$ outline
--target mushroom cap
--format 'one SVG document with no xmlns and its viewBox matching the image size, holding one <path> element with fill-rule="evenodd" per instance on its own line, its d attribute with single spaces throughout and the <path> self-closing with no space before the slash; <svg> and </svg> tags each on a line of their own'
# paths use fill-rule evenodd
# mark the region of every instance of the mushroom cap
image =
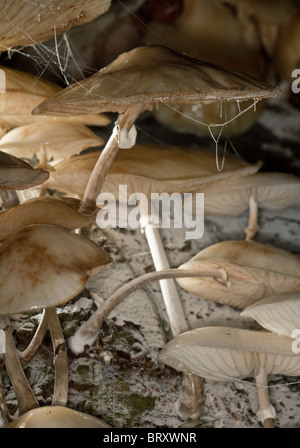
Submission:
<svg viewBox="0 0 300 448">
<path fill-rule="evenodd" d="M 53 37 L 55 28 L 58 35 L 77 25 L 83 24 L 91 21 L 108 10 L 111 4 L 111 0 L 88 0 L 75 2 L 71 0 L 36 0 L 33 2 L 25 2 L 21 0 L 1 0 L 1 14 L 0 51 L 4 51 L 16 46 L 24 46 L 33 45 Z"/>
<path fill-rule="evenodd" d="M 0 150 L 18 157 L 26 157 L 30 158 L 35 154 L 39 152 L 42 146 L 45 148 L 49 157 L 62 158 L 77 154 L 83 150 L 92 147 L 103 145 L 106 142 L 84 125 L 79 123 L 59 121 L 50 121 L 48 120 L 18 127 L 5 134 L 0 140 Z"/>
<path fill-rule="evenodd" d="M 74 230 L 93 223 L 99 210 L 99 208 L 91 204 L 88 204 L 78 199 L 67 197 L 57 197 L 43 196 L 45 197 L 34 198 L 0 212 L 0 240 L 4 240 L 11 234 L 26 226 L 33 224 L 44 224 L 60 226 L 70 230 Z"/>
<path fill-rule="evenodd" d="M 253 372 L 254 368 L 263 368 L 267 374 L 300 375 L 300 358 L 292 350 L 292 339 L 266 332 L 226 327 L 203 327 L 181 334 L 166 344 L 158 356 L 159 361 L 180 371 L 188 371 L 194 374 L 208 379 L 222 381 L 229 381 L 240 378 L 246 378 Z M 255 358 L 255 354 L 260 355 Z"/>
<path fill-rule="evenodd" d="M 229 280 L 228 286 L 213 278 L 178 278 L 177 282 L 185 290 L 202 298 L 237 307 L 242 309 L 263 298 L 275 294 L 300 288 L 300 257 L 287 251 L 266 244 L 253 241 L 224 241 L 205 248 L 190 260 L 179 267 L 181 269 L 195 269 L 199 267 L 222 268 L 227 272 Z"/>
<path fill-rule="evenodd" d="M 34 169 L 27 163 L 22 160 L 17 158 L 13 156 L 0 151 L 0 189 L 9 190 L 21 190 L 30 188 L 34 186 L 39 185 L 43 183 L 47 180 L 49 176 L 48 172 L 41 169 Z"/>
<path fill-rule="evenodd" d="M 90 275 L 94 274 L 102 270 L 111 260 L 109 256 L 103 249 L 93 242 L 76 234 L 71 234 L 69 230 L 57 226 L 45 225 L 29 225 L 12 234 L 4 241 L 0 247 L 0 315 L 11 315 L 33 310 L 56 306 L 72 299 L 83 289 Z"/>
<path fill-rule="evenodd" d="M 216 183 L 205 188 L 205 213 L 210 214 L 216 214 L 230 216 L 234 216 L 239 214 L 248 209 L 251 195 L 256 200 L 259 207 L 263 209 L 272 210 L 278 210 L 289 207 L 300 205 L 300 177 L 286 173 L 271 173 L 265 172 L 263 173 L 256 173 L 236 179 L 229 179 L 226 183 L 226 188 L 221 184 Z"/>
<path fill-rule="evenodd" d="M 227 157 L 222 173 L 217 170 L 215 152 L 202 150 L 200 151 L 181 147 L 161 145 L 149 145 L 136 145 L 130 149 L 124 149 L 118 152 L 111 166 L 101 191 L 112 193 L 117 197 L 119 185 L 126 184 L 128 195 L 138 192 L 143 192 L 148 195 L 152 192 L 165 192 L 169 193 L 176 192 L 180 193 L 202 191 L 207 185 L 226 182 L 230 179 L 244 177 L 256 172 L 260 167 L 262 163 L 250 164 L 233 158 Z M 47 187 L 74 194 L 82 197 L 94 166 L 101 152 L 82 154 L 54 165 L 55 169 L 50 175 Z"/>
<path fill-rule="evenodd" d="M 123 112 L 130 106 L 138 103 L 143 104 L 145 109 L 152 109 L 155 103 L 192 103 L 230 101 L 268 98 L 278 95 L 278 89 L 251 77 L 219 66 L 194 59 L 163 46 L 150 45 L 138 47 L 117 57 L 111 64 L 81 82 L 69 86 L 63 91 L 46 100 L 33 110 L 33 114 L 69 114 L 111 112 Z"/>
<path fill-rule="evenodd" d="M 4 428 L 111 428 L 111 426 L 104 421 L 88 414 L 84 413 L 62 406 L 45 406 L 33 409 L 32 409 L 5 426 Z"/>
<path fill-rule="evenodd" d="M 32 109 L 47 98 L 63 90 L 62 87 L 41 78 L 37 79 L 35 75 L 11 68 L 0 65 L 0 69 L 4 71 L 5 75 L 5 94 L 0 94 L 0 123 L 8 129 L 38 121 L 39 122 L 46 120 L 55 120 L 56 117 L 33 116 L 31 113 Z M 110 118 L 102 113 L 97 115 L 87 115 L 74 117 L 61 117 L 60 120 L 69 121 L 77 121 L 88 125 L 103 126 L 110 123 Z"/>
<path fill-rule="evenodd" d="M 300 290 L 296 290 L 270 296 L 256 302 L 242 311 L 241 316 L 248 317 L 255 319 L 261 326 L 270 331 L 279 335 L 283 335 L 288 337 L 292 337 L 293 332 L 300 329 Z"/>
</svg>

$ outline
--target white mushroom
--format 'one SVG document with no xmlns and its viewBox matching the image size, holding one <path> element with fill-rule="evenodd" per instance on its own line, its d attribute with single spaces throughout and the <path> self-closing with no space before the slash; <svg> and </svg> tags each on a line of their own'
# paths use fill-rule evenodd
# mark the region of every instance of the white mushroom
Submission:
<svg viewBox="0 0 300 448">
<path fill-rule="evenodd" d="M 263 298 L 279 293 L 300 289 L 300 257 L 290 252 L 266 244 L 253 241 L 224 241 L 208 247 L 201 251 L 190 260 L 179 267 L 180 269 L 215 268 L 222 268 L 228 273 L 230 287 L 226 287 L 217 281 L 209 278 L 185 278 L 177 280 L 181 287 L 191 293 L 206 299 L 233 306 L 242 309 Z"/>
<path fill-rule="evenodd" d="M 248 377 L 254 373 L 257 388 L 259 405 L 259 417 L 265 427 L 273 427 L 273 420 L 276 416 L 274 408 L 270 403 L 268 395 L 268 374 L 300 375 L 300 356 L 294 353 L 292 349 L 292 339 L 284 336 L 279 336 L 272 333 L 225 327 L 204 327 L 190 331 L 175 338 L 168 343 L 160 353 L 158 358 L 163 363 L 170 366 L 179 371 L 188 371 L 210 380 L 219 381 L 232 381 Z"/>
<path fill-rule="evenodd" d="M 103 250 L 90 240 L 71 234 L 69 230 L 57 226 L 45 225 L 31 225 L 20 229 L 7 237 L 0 247 L 0 319 L 2 328 L 6 333 L 6 348 L 5 363 L 19 402 L 21 414 L 37 406 L 23 372 L 19 359 L 12 348 L 13 341 L 8 319 L 10 315 L 41 309 L 45 311 L 53 342 L 55 371 L 55 387 L 53 397 L 53 404 L 66 404 L 68 392 L 68 362 L 64 338 L 56 312 L 54 307 L 70 300 L 78 294 L 84 287 L 90 275 L 100 271 L 111 259 Z"/>
<path fill-rule="evenodd" d="M 296 290 L 270 296 L 260 300 L 251 305 L 241 312 L 241 316 L 253 318 L 263 327 L 268 330 L 279 335 L 287 336 L 293 338 L 298 338 L 300 334 L 300 290 Z"/>
</svg>

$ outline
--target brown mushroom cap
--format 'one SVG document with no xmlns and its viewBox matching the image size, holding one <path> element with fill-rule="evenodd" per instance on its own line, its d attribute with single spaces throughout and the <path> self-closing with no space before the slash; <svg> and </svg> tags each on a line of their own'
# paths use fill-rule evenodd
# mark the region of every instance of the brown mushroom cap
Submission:
<svg viewBox="0 0 300 448">
<path fill-rule="evenodd" d="M 228 101 L 256 99 L 261 99 L 276 96 L 278 89 L 246 75 L 211 64 L 194 59 L 165 47 L 153 45 L 154 46 L 143 46 L 122 54 L 108 66 L 81 82 L 67 87 L 63 92 L 55 95 L 42 103 L 33 110 L 33 114 L 74 114 L 108 112 L 123 112 L 130 106 L 136 104 L 144 104 L 146 109 L 152 109 L 154 104 L 165 102 L 174 104 Z"/>
<path fill-rule="evenodd" d="M 39 152 L 42 145 L 49 157 L 62 158 L 77 154 L 83 150 L 92 147 L 99 146 L 104 144 L 104 140 L 93 132 L 83 124 L 77 123 L 58 121 L 42 121 L 18 127 L 5 134 L 0 140 L 0 150 L 18 157 L 26 157 L 30 158 Z"/>
<path fill-rule="evenodd" d="M 26 46 L 35 44 L 46 40 L 53 36 L 55 26 L 57 34 L 61 34 L 74 26 L 89 22 L 108 10 L 111 4 L 111 0 L 88 0 L 75 2 L 70 0 L 36 0 L 33 2 L 25 2 L 21 0 L 1 0 L 1 21 L 0 44 L 0 51 L 4 51 L 16 46 Z"/>
<path fill-rule="evenodd" d="M 30 73 L 28 73 L 1 65 L 0 69 L 4 71 L 5 75 L 5 93 L 0 95 L 0 126 L 5 127 L 6 131 L 15 127 L 25 125 L 37 121 L 44 121 L 45 117 L 41 116 L 33 116 L 31 113 L 32 109 L 47 98 L 63 90 L 60 86 L 48 81 L 37 77 Z M 88 115 L 72 117 L 72 121 L 80 122 L 87 125 L 104 126 L 110 123 L 110 118 L 102 113 L 97 115 Z M 60 117 L 60 120 L 70 121 L 71 117 Z M 56 117 L 47 117 L 47 121 L 56 119 Z"/>
<path fill-rule="evenodd" d="M 9 236 L 2 244 L 0 248 L 0 315 L 10 315 L 43 308 L 52 307 L 67 302 L 77 295 L 84 287 L 90 275 L 101 271 L 111 260 L 108 254 L 100 247 L 90 240 L 77 235 L 71 234 L 69 230 L 60 227 L 48 225 L 30 225 L 21 229 Z"/>
<path fill-rule="evenodd" d="M 4 428 L 111 428 L 111 426 L 104 421 L 88 414 L 84 413 L 62 406 L 43 406 L 43 407 L 32 409 L 5 426 Z"/>
<path fill-rule="evenodd" d="M 65 197 L 64 198 L 45 196 L 44 197 L 34 198 L 0 212 L 0 240 L 4 240 L 11 234 L 28 225 L 35 224 L 44 224 L 60 226 L 70 230 L 74 230 L 90 224 L 95 221 L 99 208 L 93 205 L 85 203 L 78 199 Z"/>
<path fill-rule="evenodd" d="M 216 157 L 213 152 L 202 150 L 200 151 L 181 147 L 160 145 L 136 145 L 130 149 L 123 149 L 117 153 L 104 183 L 102 192 L 111 192 L 117 196 L 119 185 L 126 183 L 129 195 L 137 191 L 149 194 L 153 192 L 192 192 L 199 191 L 208 185 L 226 182 L 233 178 L 240 178 L 256 172 L 261 166 L 260 161 L 256 164 L 249 164 L 234 158 L 227 157 L 222 172 L 218 172 L 216 164 Z M 93 168 L 101 153 L 97 152 L 79 155 L 58 163 L 54 165 L 55 169 L 50 175 L 47 187 L 70 193 L 76 194 L 82 197 Z"/>
<path fill-rule="evenodd" d="M 27 163 L 22 160 L 17 158 L 13 156 L 0 151 L 0 189 L 9 190 L 21 190 L 30 188 L 34 186 L 39 185 L 43 183 L 47 180 L 49 176 L 48 172 L 41 169 L 34 169 Z"/>
<path fill-rule="evenodd" d="M 262 243 L 251 241 L 225 241 L 213 245 L 201 251 L 189 261 L 180 266 L 180 269 L 197 269 L 197 267 L 205 267 L 222 268 L 227 272 L 230 284 L 226 286 L 220 282 L 209 278 L 183 278 L 177 279 L 178 284 L 187 291 L 206 299 L 240 308 L 244 308 L 265 297 L 275 294 L 300 288 L 300 257 L 287 251 Z"/>
</svg>

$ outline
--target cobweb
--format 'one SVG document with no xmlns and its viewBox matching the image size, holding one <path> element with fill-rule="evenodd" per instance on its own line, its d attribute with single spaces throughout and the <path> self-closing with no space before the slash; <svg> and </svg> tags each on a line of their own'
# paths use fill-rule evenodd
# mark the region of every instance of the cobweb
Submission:
<svg viewBox="0 0 300 448">
<path fill-rule="evenodd" d="M 53 29 L 53 38 L 45 42 L 36 42 L 26 31 L 19 29 L 12 23 L 12 27 L 16 28 L 16 32 L 26 34 L 32 42 L 32 45 L 24 48 L 9 48 L 6 57 L 4 55 L 4 61 L 13 60 L 15 56 L 20 56 L 24 62 L 29 61 L 29 67 L 35 71 L 36 76 L 36 80 L 43 78 L 57 81 L 64 86 L 69 86 L 70 84 L 77 83 L 94 73 L 96 69 L 87 66 L 76 46 L 72 36 L 72 22 L 64 33 L 58 35 L 55 25 Z M 219 149 L 220 141 L 224 136 L 224 131 L 230 123 L 251 109 L 255 109 L 258 99 L 254 99 L 251 105 L 242 110 L 238 101 L 236 101 L 238 112 L 235 116 L 228 120 L 224 117 L 223 123 L 205 123 L 198 120 L 192 116 L 185 114 L 169 104 L 162 102 L 167 106 L 186 118 L 198 124 L 207 128 L 212 139 L 215 145 L 216 161 L 216 166 L 218 171 L 222 171 L 224 167 L 228 140 L 237 156 L 239 152 L 234 148 L 230 139 L 225 135 L 225 141 L 222 161 L 220 166 L 219 159 Z M 151 31 L 160 41 L 162 45 L 167 45 L 167 42 L 153 30 L 135 13 L 133 5 L 124 3 L 120 0 L 116 0 L 117 4 L 136 19 L 141 25 Z M 220 109 L 220 117 L 222 117 L 222 103 Z M 143 132 L 142 127 L 139 131 Z M 137 1 L 137 4 L 142 3 Z"/>
</svg>

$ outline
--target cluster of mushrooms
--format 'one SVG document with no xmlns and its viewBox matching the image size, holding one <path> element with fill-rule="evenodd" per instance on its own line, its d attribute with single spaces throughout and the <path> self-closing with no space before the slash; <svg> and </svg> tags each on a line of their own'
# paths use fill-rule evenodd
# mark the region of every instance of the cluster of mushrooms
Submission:
<svg viewBox="0 0 300 448">
<path fill-rule="evenodd" d="M 159 355 L 160 362 L 182 372 L 190 397 L 189 417 L 201 415 L 202 379 L 228 381 L 255 376 L 258 394 L 260 420 L 265 427 L 274 426 L 275 410 L 268 399 L 268 374 L 300 375 L 300 358 L 295 331 L 300 327 L 300 259 L 298 255 L 254 240 L 259 226 L 259 209 L 276 210 L 300 205 L 300 179 L 290 173 L 261 172 L 261 162 L 251 164 L 229 156 L 224 159 L 214 152 L 159 144 L 136 144 L 137 131 L 134 123 L 144 111 L 150 111 L 167 125 L 171 119 L 168 113 L 190 117 L 195 112 L 194 122 L 218 144 L 224 128 L 233 133 L 244 132 L 243 126 L 235 126 L 235 117 L 250 116 L 245 128 L 255 121 L 265 102 L 279 94 L 279 89 L 250 75 L 209 62 L 158 43 L 138 46 L 123 53 L 101 70 L 64 88 L 26 72 L 1 65 L 5 74 L 6 92 L 0 94 L 0 192 L 3 208 L 0 214 L 0 411 L 8 427 L 60 425 L 63 419 L 67 425 L 109 427 L 104 421 L 74 412 L 66 407 L 68 396 L 68 349 L 77 355 L 96 342 L 103 322 L 111 310 L 131 293 L 149 282 L 159 281 L 173 336 Z M 153 226 L 147 211 L 140 216 L 140 221 L 156 270 L 136 278 L 115 291 L 66 342 L 55 308 L 70 301 L 82 291 L 90 277 L 105 269 L 108 276 L 111 257 L 89 237 L 98 212 L 97 198 L 101 192 L 110 193 L 120 201 L 128 199 L 118 196 L 120 184 L 127 186 L 129 196 L 142 192 L 150 199 L 151 193 L 205 193 L 204 215 L 237 216 L 249 209 L 249 222 L 245 232 L 245 240 L 221 242 L 208 247 L 176 269 L 171 269 L 157 227 Z M 0 50 L 13 52 L 14 48 L 44 41 L 56 33 L 62 33 L 72 26 L 91 21 L 110 10 L 112 1 L 56 2 L 43 0 L 43 7 L 37 12 L 36 5 L 15 0 L 0 2 L 8 20 L 0 19 Z M 176 286 L 199 297 L 241 309 L 241 315 L 252 318 L 262 326 L 261 331 L 209 326 L 190 330 Z M 48 328 L 52 337 L 55 373 L 52 407 L 40 407 L 23 371 L 39 348 Z M 29 346 L 22 352 L 16 348 L 9 316 L 43 309 L 42 319 Z M 19 402 L 18 416 L 11 416 L 5 402 L 1 377 L 5 368 Z M 204 1 L 186 1 L 175 33 L 181 43 L 180 30 L 187 19 L 192 20 L 197 8 L 206 8 L 208 14 L 216 14 Z M 261 6 L 260 23 L 267 49 L 271 52 L 276 20 L 269 28 Z M 107 126 L 111 121 L 109 113 L 118 114 L 111 136 L 106 143 L 90 126 Z M 156 27 L 156 36 L 165 33 L 164 41 L 172 40 L 171 26 Z M 264 68 L 255 59 L 255 49 L 252 45 L 247 61 Z M 30 188 L 39 194 L 28 200 L 26 193 Z M 29 27 L 28 32 L 16 33 L 12 23 L 22 29 Z M 212 3 L 217 10 L 223 7 L 217 0 Z M 52 421 L 57 412 L 59 422 Z"/>
</svg>

